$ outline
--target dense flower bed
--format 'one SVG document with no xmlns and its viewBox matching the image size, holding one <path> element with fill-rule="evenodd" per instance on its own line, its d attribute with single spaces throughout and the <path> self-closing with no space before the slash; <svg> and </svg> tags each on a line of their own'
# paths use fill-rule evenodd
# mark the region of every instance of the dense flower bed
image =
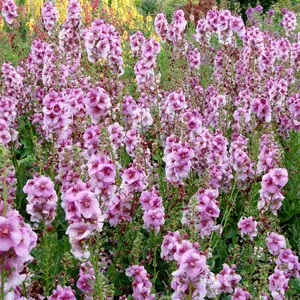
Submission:
<svg viewBox="0 0 300 300">
<path fill-rule="evenodd" d="M 285 236 L 278 219 L 291 175 L 284 163 L 285 145 L 293 142 L 300 130 L 300 97 L 299 93 L 300 41 L 295 13 L 286 9 L 282 11 L 281 31 L 274 33 L 264 24 L 257 22 L 256 13 L 261 13 L 259 6 L 247 12 L 251 26 L 246 28 L 242 18 L 226 10 L 211 10 L 197 22 L 196 28 L 186 20 L 183 10 L 176 10 L 170 23 L 162 12 L 154 20 L 155 38 L 140 31 L 134 33 L 123 44 L 118 29 L 103 19 L 92 19 L 90 24 L 82 21 L 82 2 L 69 0 L 65 17 L 59 29 L 60 9 L 51 2 L 44 3 L 41 12 L 44 29 L 44 39 L 34 39 L 27 59 L 14 66 L 8 61 L 2 65 L 0 108 L 1 173 L 0 192 L 0 299 L 201 299 L 295 299 L 296 291 L 288 287 L 299 282 L 299 260 Z M 8 26 L 14 26 L 17 16 L 17 8 L 12 0 L 4 0 L 2 12 Z"/>
</svg>

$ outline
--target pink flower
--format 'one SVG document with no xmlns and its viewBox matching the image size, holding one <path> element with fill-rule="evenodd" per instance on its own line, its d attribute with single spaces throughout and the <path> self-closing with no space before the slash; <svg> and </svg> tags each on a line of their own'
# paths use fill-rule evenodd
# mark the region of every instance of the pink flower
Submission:
<svg viewBox="0 0 300 300">
<path fill-rule="evenodd" d="M 194 250 L 199 248 L 199 245 L 196 246 L 193 244 L 188 240 L 182 240 L 181 243 L 177 243 L 176 246 L 176 251 L 174 255 L 174 259 L 180 263 L 181 263 L 184 257 L 182 256 L 188 251 L 194 249 Z"/>
<path fill-rule="evenodd" d="M 91 229 L 89 224 L 87 223 L 73 223 L 68 227 L 66 232 L 69 236 L 71 241 L 75 239 L 79 241 L 87 239 L 91 233 Z"/>
<path fill-rule="evenodd" d="M 271 232 L 270 234 L 270 231 L 267 235 L 266 241 L 268 248 L 269 252 L 274 255 L 277 255 L 281 252 L 279 251 L 286 248 L 286 242 L 284 236 L 276 234 L 277 233 Z"/>
<path fill-rule="evenodd" d="M 270 170 L 269 174 L 272 179 L 273 182 L 277 185 L 282 188 L 282 187 L 286 185 L 288 181 L 288 174 L 286 169 L 281 168 L 278 168 Z"/>
<path fill-rule="evenodd" d="M 147 179 L 145 174 L 143 170 L 142 169 L 138 169 L 134 167 L 129 167 L 131 168 L 125 169 L 125 170 L 121 177 L 122 177 L 122 183 L 121 187 L 127 189 L 131 191 L 142 191 L 146 188 L 147 184 L 146 179 Z"/>
<path fill-rule="evenodd" d="M 194 226 L 194 227 L 201 237 L 208 236 L 210 235 L 212 231 L 217 230 L 220 226 L 215 225 L 215 221 L 219 216 L 220 213 L 219 204 L 217 200 L 218 196 L 218 191 L 211 189 L 200 189 L 197 194 L 197 200 L 195 196 L 191 198 L 187 207 L 184 208 L 183 215 L 181 222 L 188 225 Z"/>
<path fill-rule="evenodd" d="M 115 182 L 116 170 L 114 165 L 112 164 L 101 164 L 98 169 L 98 170 L 96 174 L 97 178 L 101 180 L 106 183 L 113 183 Z"/>
<path fill-rule="evenodd" d="M 280 270 L 276 267 L 274 273 L 275 274 L 270 275 L 269 278 L 269 289 L 272 293 L 273 299 L 284 300 L 285 298 L 284 296 L 285 292 L 288 288 L 288 283 L 289 279 L 287 277 L 284 273 L 284 272 Z"/>
<path fill-rule="evenodd" d="M 299 278 L 299 274 L 300 268 L 299 260 L 296 254 L 290 249 L 285 249 L 281 251 L 277 259 L 276 260 L 276 265 L 281 268 L 280 269 L 284 271 L 285 274 L 289 277 L 294 276 L 297 278 Z"/>
<path fill-rule="evenodd" d="M 246 291 L 246 290 L 239 287 L 237 287 L 234 292 L 234 295 L 232 296 L 232 300 L 249 300 L 251 297 L 250 293 Z"/>
<path fill-rule="evenodd" d="M 217 276 L 217 280 L 219 281 L 220 285 L 219 291 L 222 292 L 234 293 L 233 292 L 233 290 L 238 282 L 241 280 L 241 276 L 235 273 L 236 266 L 234 265 L 233 264 L 230 268 L 227 264 L 223 264 L 223 269 Z"/>
<path fill-rule="evenodd" d="M 195 249 L 192 249 L 187 251 L 182 255 L 179 270 L 175 272 L 174 271 L 173 275 L 177 275 L 182 272 L 190 279 L 192 280 L 199 276 L 199 275 L 203 275 L 202 276 L 206 274 L 208 270 L 206 263 L 206 258 L 204 255 L 200 255 Z"/>
<path fill-rule="evenodd" d="M 200 54 L 197 48 L 193 48 L 195 49 L 191 49 L 188 53 L 188 59 L 189 65 L 191 69 L 194 68 L 197 70 L 199 70 L 201 64 L 200 55 Z"/>
<path fill-rule="evenodd" d="M 51 296 L 47 298 L 50 300 L 76 300 L 75 293 L 71 288 L 72 287 L 63 287 L 60 285 L 58 285 L 56 290 L 53 291 Z"/>
<path fill-rule="evenodd" d="M 35 196 L 47 198 L 51 196 L 53 194 L 54 186 L 53 182 L 47 177 L 42 175 L 38 179 L 35 183 L 33 192 Z"/>
<path fill-rule="evenodd" d="M 10 25 L 12 24 L 14 20 L 17 16 L 17 7 L 14 2 L 13 0 L 5 0 L 3 1 L 2 14 L 7 23 Z"/>
<path fill-rule="evenodd" d="M 173 92 L 167 97 L 166 102 L 167 108 L 167 112 L 172 113 L 180 112 L 186 108 L 187 107 L 186 100 L 184 93 L 180 90 L 176 92 Z"/>
<path fill-rule="evenodd" d="M 70 225 L 67 229 L 66 233 L 69 235 L 69 239 L 71 246 L 71 251 L 73 255 L 77 258 L 88 258 L 90 254 L 87 250 L 87 248 L 84 243 L 89 237 L 91 233 L 91 228 L 90 224 L 86 223 L 78 222 L 80 223 L 74 223 Z"/>
<path fill-rule="evenodd" d="M 126 269 L 126 275 L 132 277 L 134 277 L 133 288 L 133 295 L 132 295 L 135 300 L 154 300 L 155 296 L 155 294 L 151 294 L 152 283 L 150 282 L 148 278 L 149 276 L 147 272 L 143 266 L 135 265 L 132 266 Z"/>
<path fill-rule="evenodd" d="M 164 224 L 165 220 L 164 217 L 165 215 L 161 197 L 159 197 L 159 192 L 154 188 L 152 188 L 148 191 L 143 191 L 141 195 L 140 200 L 142 207 L 144 211 L 143 218 L 144 224 L 144 228 L 149 229 L 153 229 L 157 234 L 160 229 L 160 227 Z"/>
<path fill-rule="evenodd" d="M 21 242 L 22 236 L 22 235 L 19 229 L 19 225 L 17 221 L 12 217 L 5 218 L 5 217 L 0 216 L 0 251 L 8 251 L 10 248 L 15 247 Z"/>
<path fill-rule="evenodd" d="M 88 92 L 85 101 L 87 113 L 91 115 L 93 122 L 97 122 L 103 117 L 107 115 L 111 106 L 111 102 L 110 98 L 106 92 L 101 88 L 91 88 Z"/>
<path fill-rule="evenodd" d="M 162 13 L 160 13 L 156 15 L 154 23 L 156 33 L 161 37 L 164 39 L 166 38 L 168 31 L 168 22 L 165 15 Z"/>
<path fill-rule="evenodd" d="M 178 244 L 180 243 L 181 239 L 181 237 L 179 231 L 175 231 L 177 232 L 170 232 L 165 236 L 164 237 L 163 242 L 161 248 L 161 255 L 162 259 L 169 261 L 174 260 L 174 254 L 176 253 Z"/>
<path fill-rule="evenodd" d="M 28 180 L 26 184 L 23 189 L 27 195 L 27 199 L 28 203 L 26 207 L 26 211 L 31 215 L 31 221 L 35 222 L 39 222 L 44 221 L 48 226 L 55 219 L 57 202 L 58 198 L 55 190 L 54 185 L 50 178 L 43 176 L 36 175 L 32 180 Z"/>
<path fill-rule="evenodd" d="M 274 181 L 270 174 L 271 173 L 268 173 L 264 175 L 262 179 L 262 187 L 265 192 L 273 194 L 279 191 L 279 187 L 278 186 Z"/>
<path fill-rule="evenodd" d="M 78 209 L 81 214 L 86 218 L 91 218 L 95 212 L 97 212 L 99 209 L 99 204 L 93 193 L 88 191 L 81 191 L 83 192 L 79 192 L 76 196 L 76 200 L 78 204 Z"/>
<path fill-rule="evenodd" d="M 143 216 L 144 226 L 146 228 L 152 228 L 157 232 L 158 232 L 160 227 L 164 224 L 165 221 L 164 216 L 165 216 L 163 208 L 159 208 L 157 209 L 156 209 L 145 211 Z"/>
<path fill-rule="evenodd" d="M 136 33 L 130 36 L 130 46 L 133 53 L 133 54 L 137 55 L 141 48 L 141 46 L 145 41 L 146 40 L 142 32 L 137 32 Z"/>
<path fill-rule="evenodd" d="M 90 294 L 92 294 L 92 289 L 91 282 L 92 284 L 95 279 L 94 276 L 93 276 L 89 274 L 81 274 L 77 282 L 77 287 L 84 292 Z"/>
<path fill-rule="evenodd" d="M 51 34 L 54 28 L 55 24 L 58 20 L 59 14 L 58 16 L 58 12 L 52 1 L 48 1 L 50 2 L 45 2 L 41 10 L 42 13 L 42 17 L 45 29 Z"/>
<path fill-rule="evenodd" d="M 257 223 L 254 218 L 255 217 L 247 217 L 249 218 L 242 217 L 239 222 L 238 224 L 238 228 L 241 232 L 241 235 L 244 236 L 245 234 L 250 236 L 250 239 L 253 240 L 253 236 L 254 238 L 257 234 Z"/>
</svg>

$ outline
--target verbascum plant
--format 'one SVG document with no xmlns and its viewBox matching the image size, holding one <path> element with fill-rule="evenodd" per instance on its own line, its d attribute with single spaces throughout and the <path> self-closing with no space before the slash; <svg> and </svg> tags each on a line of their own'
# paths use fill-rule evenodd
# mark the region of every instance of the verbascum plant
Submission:
<svg viewBox="0 0 300 300">
<path fill-rule="evenodd" d="M 68 2 L 67 0 L 57 0 L 56 2 L 55 0 L 55 5 L 59 13 L 59 22 L 60 24 L 63 23 L 66 18 L 66 17 Z"/>
<path fill-rule="evenodd" d="M 129 0 L 112 0 L 110 7 L 107 0 L 104 0 L 103 3 L 103 8 L 107 10 L 110 17 L 114 17 L 116 19 L 117 25 L 123 26 L 125 25 L 127 30 L 131 31 L 142 30 L 146 31 L 150 30 L 152 22 L 152 16 L 145 17 L 139 13 L 133 1 Z"/>
<path fill-rule="evenodd" d="M 79 1 L 82 8 L 82 15 L 84 23 L 88 24 L 89 23 L 91 18 L 92 8 L 91 1 L 89 0 L 81 0 Z"/>
<path fill-rule="evenodd" d="M 93 12 L 97 11 L 102 16 L 104 11 L 110 22 L 114 24 L 121 31 L 129 31 L 131 32 L 139 30 L 150 33 L 152 24 L 152 17 L 150 16 L 145 17 L 139 13 L 133 1 L 129 0 L 112 0 L 110 4 L 108 0 L 101 1 L 95 5 L 89 0 L 79 0 L 82 10 L 82 20 L 84 24 L 89 24 Z M 43 0 L 25 0 L 24 5 L 28 15 L 28 19 L 26 25 L 31 33 L 32 31 L 33 33 L 34 25 L 41 22 L 41 9 L 43 5 Z M 68 4 L 68 0 L 56 0 L 55 5 L 59 14 L 59 24 L 61 24 L 65 21 L 67 8 Z"/>
<path fill-rule="evenodd" d="M 3 30 L 4 26 L 4 22 L 2 17 L 0 15 L 0 34 Z"/>
</svg>

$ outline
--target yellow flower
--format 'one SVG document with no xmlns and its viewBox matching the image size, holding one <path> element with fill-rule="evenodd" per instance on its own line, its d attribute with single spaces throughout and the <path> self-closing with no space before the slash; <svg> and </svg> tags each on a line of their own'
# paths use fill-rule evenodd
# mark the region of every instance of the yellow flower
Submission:
<svg viewBox="0 0 300 300">
<path fill-rule="evenodd" d="M 102 2 L 103 4 L 103 6 L 106 10 L 109 6 L 108 3 L 108 0 L 103 0 Z"/>
<path fill-rule="evenodd" d="M 112 0 L 111 7 L 114 11 L 117 11 L 118 7 L 118 4 L 116 0 L 114 0 L 113 2 Z"/>
<path fill-rule="evenodd" d="M 152 32 L 150 36 L 152 38 L 159 42 L 161 41 L 161 37 L 159 36 L 154 32 Z"/>
<path fill-rule="evenodd" d="M 55 4 L 57 9 L 59 13 L 59 22 L 60 24 L 64 22 L 66 18 L 68 2 L 67 0 L 57 0 Z"/>
<path fill-rule="evenodd" d="M 41 13 L 41 8 L 43 5 L 43 1 L 41 0 L 31 0 L 31 9 L 29 10 L 32 10 L 35 17 L 39 17 Z"/>
<path fill-rule="evenodd" d="M 30 32 L 32 32 L 34 28 L 33 27 L 35 23 L 35 20 L 32 18 L 30 18 L 28 22 L 27 21 L 26 25 L 28 28 Z"/>
</svg>

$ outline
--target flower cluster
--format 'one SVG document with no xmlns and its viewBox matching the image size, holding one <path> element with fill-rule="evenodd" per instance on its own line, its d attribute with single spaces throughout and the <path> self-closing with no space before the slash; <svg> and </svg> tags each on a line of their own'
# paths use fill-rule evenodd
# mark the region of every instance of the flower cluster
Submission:
<svg viewBox="0 0 300 300">
<path fill-rule="evenodd" d="M 263 172 L 267 173 L 270 170 L 277 167 L 279 164 L 280 159 L 279 156 L 279 149 L 277 144 L 272 135 L 271 135 L 266 134 L 261 136 L 259 146 L 259 151 L 257 167 L 257 172 L 259 173 Z"/>
<path fill-rule="evenodd" d="M 282 168 L 274 168 L 276 169 L 271 169 L 268 173 L 263 176 L 261 185 L 263 187 L 260 191 L 260 196 L 258 204 L 258 209 L 263 212 L 267 211 L 269 208 L 275 216 L 282 205 L 284 197 L 281 192 L 282 188 L 286 185 L 288 181 L 288 177 L 287 170 Z"/>
<path fill-rule="evenodd" d="M 53 291 L 51 296 L 47 298 L 50 300 L 61 300 L 65 299 L 74 300 L 76 299 L 75 294 L 75 293 L 72 289 L 72 288 L 67 286 L 63 287 L 60 285 L 58 285 L 56 289 L 56 290 Z"/>
<path fill-rule="evenodd" d="M 248 139 L 243 136 L 239 134 L 233 134 L 231 138 L 232 139 L 230 147 L 230 159 L 233 169 L 236 173 L 238 181 L 245 182 L 248 178 L 252 178 L 254 174 L 254 169 L 253 162 L 250 160 L 249 155 L 247 152 L 247 147 Z"/>
<path fill-rule="evenodd" d="M 169 25 L 165 15 L 166 14 L 160 13 L 156 15 L 154 22 L 155 30 L 158 35 L 163 39 L 164 39 L 167 37 Z"/>
<path fill-rule="evenodd" d="M 21 67 L 14 68 L 12 64 L 9 61 L 8 63 L 4 63 L 2 66 L 2 72 L 5 85 L 4 86 L 3 92 L 5 92 L 6 96 L 7 97 L 11 97 L 15 103 L 23 96 L 23 90 L 24 86 L 23 84 L 24 76 L 24 71 Z"/>
<path fill-rule="evenodd" d="M 171 261 L 175 260 L 178 265 L 178 269 L 172 273 L 173 278 L 171 286 L 175 291 L 172 296 L 172 299 L 184 299 L 188 295 L 192 296 L 198 299 L 203 299 L 207 296 L 209 298 L 215 298 L 219 291 L 220 285 L 215 276 L 210 270 L 206 262 L 206 256 L 198 250 L 199 246 L 197 242 L 192 243 L 188 240 L 182 239 L 179 232 L 169 232 L 164 238 L 161 250 L 161 256 L 164 260 Z"/>
<path fill-rule="evenodd" d="M 80 63 L 81 51 L 80 43 L 81 39 L 80 35 L 81 19 L 81 11 L 82 9 L 78 0 L 69 0 L 67 10 L 67 17 L 65 21 L 62 25 L 59 34 L 59 47 L 62 52 L 66 53 L 66 59 L 69 63 L 71 68 L 74 70 L 78 67 Z"/>
<path fill-rule="evenodd" d="M 0 168 L 1 175 L 0 178 L 0 205 L 5 203 L 4 202 L 4 188 L 6 191 L 6 200 L 7 204 L 11 205 L 16 195 L 16 189 L 17 183 L 15 168 L 7 163 Z"/>
<path fill-rule="evenodd" d="M 247 11 L 253 26 L 247 27 L 240 17 L 227 10 L 212 9 L 198 21 L 195 35 L 191 37 L 192 26 L 188 26 L 182 10 L 175 11 L 170 25 L 162 12 L 156 17 L 154 26 L 159 38 L 143 30 L 133 33 L 130 21 L 120 30 L 118 22 L 108 23 L 113 14 L 125 11 L 124 2 L 130 8 L 129 0 L 92 1 L 88 11 L 100 19 L 82 18 L 87 0 L 69 0 L 66 11 L 61 13 L 66 0 L 45 3 L 40 15 L 49 34 L 36 32 L 39 38 L 32 42 L 28 57 L 17 66 L 7 63 L 2 64 L 0 107 L 0 138 L 2 154 L 0 160 L 0 230 L 1 286 L 11 298 L 75 299 L 74 282 L 85 299 L 112 299 L 122 293 L 120 299 L 127 299 L 129 290 L 124 279 L 124 273 L 133 278 L 133 299 L 165 298 L 170 292 L 162 292 L 162 283 L 171 283 L 172 299 L 214 299 L 224 297 L 240 300 L 253 298 L 284 299 L 293 277 L 299 277 L 299 259 L 284 236 L 280 235 L 281 214 L 277 215 L 285 196 L 297 175 L 296 164 L 285 164 L 296 148 L 300 129 L 300 98 L 297 92 L 300 49 L 300 35 L 294 34 L 292 14 L 284 10 L 283 30 L 276 33 L 264 29 L 257 20 L 262 11 L 261 5 Z M 13 207 L 25 211 L 25 205 L 39 238 L 32 265 L 30 253 L 37 240 L 36 236 Z M 57 274 L 51 274 L 54 254 L 62 261 L 57 263 Z M 293 215 L 291 208 L 284 204 L 284 215 Z M 27 204 L 22 201 L 22 187 L 27 196 Z M 257 270 L 266 274 L 257 280 Z M 79 274 L 75 281 L 74 270 L 79 268 Z M 155 250 L 161 246 L 161 257 Z M 45 250 L 44 262 L 39 259 Z M 64 21 L 59 29 L 55 24 Z M 258 195 L 256 187 L 262 184 Z M 149 21 L 145 18 L 145 30 Z"/>
<path fill-rule="evenodd" d="M 72 248 L 73 255 L 78 258 L 88 258 L 90 254 L 85 243 L 87 241 L 94 230 L 101 232 L 103 225 L 103 216 L 99 206 L 99 202 L 95 194 L 90 190 L 90 185 L 78 180 L 76 184 L 69 188 L 63 195 L 63 199 L 62 206 L 66 213 L 66 219 L 70 222 L 66 232 L 69 236 L 69 238 Z"/>
<path fill-rule="evenodd" d="M 13 0 L 4 0 L 2 5 L 2 14 L 6 22 L 10 25 L 12 25 L 14 20 L 17 16 L 17 7 L 14 2 Z"/>
<path fill-rule="evenodd" d="M 236 16 L 232 16 L 231 12 L 227 10 L 220 11 L 214 10 L 210 10 L 207 14 L 205 19 L 199 19 L 197 23 L 195 39 L 199 42 L 202 41 L 205 43 L 209 42 L 211 38 L 213 33 L 217 33 L 220 43 L 225 44 L 233 44 L 235 39 L 233 34 L 235 33 L 241 38 L 243 38 L 245 31 L 245 26 L 241 17 Z"/>
<path fill-rule="evenodd" d="M 1 97 L 0 100 L 0 143 L 6 146 L 12 141 L 16 141 L 17 139 L 18 132 L 14 128 L 14 124 L 16 117 L 16 101 L 12 98 L 5 97 Z"/>
<path fill-rule="evenodd" d="M 233 293 L 235 287 L 237 283 L 241 280 L 241 276 L 237 274 L 236 275 L 235 269 L 236 271 L 236 265 L 232 265 L 231 268 L 229 265 L 225 264 L 223 264 L 223 270 L 218 274 L 217 275 L 217 279 L 220 284 L 219 290 L 220 292 L 224 292 Z"/>
<path fill-rule="evenodd" d="M 219 203 L 217 199 L 219 195 L 217 190 L 209 189 L 200 189 L 197 194 L 195 198 L 191 198 L 188 206 L 184 208 L 182 223 L 188 225 L 193 226 L 196 231 L 200 234 L 198 235 L 202 238 L 206 236 L 210 236 L 211 232 L 218 229 L 220 227 L 215 224 L 215 220 L 219 217 L 220 211 L 219 207 Z"/>
<path fill-rule="evenodd" d="M 22 273 L 25 264 L 29 263 L 32 259 L 29 252 L 36 246 L 37 236 L 28 223 L 25 223 L 21 215 L 16 210 L 10 209 L 6 212 L 6 216 L 0 215 L 0 258 L 3 263 L 0 265 L 0 270 L 4 277 L 1 282 L 4 284 L 4 294 L 7 297 L 13 297 L 13 293 L 12 289 L 21 284 L 25 279 L 26 275 Z"/>
<path fill-rule="evenodd" d="M 226 187 L 230 181 L 231 178 L 233 177 L 231 167 L 229 161 L 228 152 L 227 148 L 228 142 L 221 132 L 221 131 L 217 130 L 215 134 L 212 135 L 211 139 L 211 143 L 209 143 L 209 152 L 207 160 L 209 166 L 210 182 L 211 186 L 215 189 L 219 189 L 222 186 Z"/>
<path fill-rule="evenodd" d="M 122 190 L 131 192 L 133 191 L 140 192 L 144 190 L 147 186 L 147 179 L 146 175 L 143 170 L 143 169 L 132 166 L 124 170 L 123 174 L 122 175 L 122 181 L 121 188 Z"/>
<path fill-rule="evenodd" d="M 255 217 L 251 217 L 245 218 L 247 217 L 242 217 L 238 223 L 238 228 L 240 231 L 242 238 L 244 235 L 248 235 L 250 238 L 250 240 L 253 240 L 254 237 L 257 236 L 257 223 L 254 218 Z"/>
<path fill-rule="evenodd" d="M 90 262 L 89 261 L 85 261 L 87 262 L 84 262 L 80 265 L 79 276 L 76 286 L 83 292 L 88 296 L 92 296 L 92 286 L 95 280 L 94 271 L 94 270 Z"/>
<path fill-rule="evenodd" d="M 299 274 L 300 268 L 299 259 L 292 250 L 286 247 L 286 241 L 284 237 L 273 232 L 268 232 L 266 240 L 269 252 L 273 255 L 277 256 L 275 269 L 273 274 L 269 276 L 269 289 L 271 292 L 274 299 L 285 299 L 284 295 L 288 288 L 288 283 L 290 278 L 294 276 L 299 278 Z"/>
<path fill-rule="evenodd" d="M 91 88 L 88 92 L 84 101 L 85 105 L 86 103 L 86 108 L 87 112 L 91 117 L 93 122 L 98 122 L 101 118 L 107 116 L 105 115 L 109 114 L 109 110 L 111 106 L 111 102 L 110 98 L 107 94 L 104 89 L 95 87 L 97 88 Z"/>
<path fill-rule="evenodd" d="M 58 12 L 53 2 L 51 1 L 47 2 L 46 1 L 44 5 L 42 8 L 41 12 L 44 25 L 45 28 L 48 33 L 51 34 L 57 21 L 59 17 Z"/>
<path fill-rule="evenodd" d="M 206 288 L 207 278 L 209 274 L 209 269 L 206 263 L 206 256 L 198 251 L 197 243 L 193 244 L 187 240 L 183 240 L 178 247 L 176 252 L 174 256 L 179 265 L 178 269 L 172 273 L 173 279 L 171 283 L 171 287 L 175 290 L 174 294 L 172 296 L 173 299 L 184 299 L 185 295 L 190 294 L 190 290 L 192 285 L 192 297 L 194 298 L 204 299 L 206 292 Z"/>
<path fill-rule="evenodd" d="M 57 196 L 53 183 L 50 178 L 43 175 L 35 175 L 33 179 L 28 180 L 26 184 L 23 189 L 27 195 L 27 199 L 28 203 L 26 207 L 26 211 L 31 215 L 31 221 L 37 223 L 43 222 L 47 226 L 51 225 L 56 216 Z"/>
<path fill-rule="evenodd" d="M 182 35 L 186 27 L 187 23 L 187 22 L 184 16 L 184 12 L 182 10 L 178 10 L 176 11 L 175 11 L 172 17 L 172 22 L 168 27 L 167 37 L 170 41 L 174 42 L 178 41 L 182 39 Z"/>
<path fill-rule="evenodd" d="M 89 61 L 94 62 L 94 63 L 102 59 L 107 60 L 109 64 L 113 71 L 117 73 L 118 75 L 122 75 L 124 71 L 123 69 L 123 65 L 122 50 L 120 42 L 120 38 L 118 33 L 112 25 L 106 23 L 102 20 L 96 20 L 92 22 L 90 29 L 85 30 L 83 34 L 85 48 L 87 52 Z"/>
<path fill-rule="evenodd" d="M 200 54 L 197 48 L 192 48 L 194 49 L 190 49 L 188 53 L 188 60 L 190 68 L 193 69 L 199 70 L 201 63 L 201 59 Z"/>
<path fill-rule="evenodd" d="M 160 228 L 164 223 L 165 222 L 164 215 L 165 217 L 163 204 L 162 199 L 159 195 L 158 191 L 154 188 L 152 188 L 148 191 L 143 191 L 141 195 L 140 200 L 144 212 L 143 215 L 144 227 L 148 229 L 152 229 L 157 233 L 159 232 Z"/>
<path fill-rule="evenodd" d="M 172 17 L 172 23 L 168 24 L 166 17 L 163 13 L 159 13 L 156 17 L 154 23 L 156 33 L 164 40 L 167 38 L 170 41 L 174 43 L 178 42 L 178 41 L 182 40 L 182 36 L 184 31 L 187 25 L 187 22 L 185 18 L 183 10 L 179 10 L 175 11 Z"/>
<path fill-rule="evenodd" d="M 88 167 L 88 172 L 91 179 L 90 180 L 91 187 L 95 190 L 96 194 L 100 194 L 103 201 L 108 201 L 111 197 L 115 190 L 116 186 L 115 187 L 116 168 L 112 161 L 109 157 L 95 155 L 89 160 Z"/>
<path fill-rule="evenodd" d="M 135 265 L 132 266 L 126 269 L 126 275 L 134 278 L 133 287 L 133 292 L 132 297 L 136 300 L 154 300 L 155 298 L 155 294 L 151 294 L 152 283 L 151 283 L 149 279 L 149 275 L 143 266 Z"/>
<path fill-rule="evenodd" d="M 156 58 L 160 50 L 160 44 L 156 40 L 152 39 L 148 39 L 143 41 L 141 49 L 141 57 L 136 64 L 134 68 L 135 73 L 138 86 L 141 91 L 146 90 L 150 88 L 150 90 L 154 88 L 153 86 L 155 82 L 155 78 L 154 69 L 156 65 Z"/>
<path fill-rule="evenodd" d="M 192 160 L 194 156 L 194 150 L 185 143 L 181 143 L 176 140 L 174 136 L 169 136 L 166 141 L 166 146 L 164 151 L 165 153 L 164 161 L 166 162 L 166 179 L 170 182 L 174 184 L 183 184 L 183 179 L 188 178 L 192 164 Z"/>
<path fill-rule="evenodd" d="M 118 151 L 116 150 L 123 144 L 123 140 L 125 135 L 123 128 L 120 124 L 116 122 L 116 123 L 109 125 L 107 129 L 109 135 L 109 139 L 111 143 L 111 145 L 114 151 Z"/>
<path fill-rule="evenodd" d="M 43 99 L 43 128 L 45 131 L 48 138 L 50 138 L 54 135 L 59 137 L 65 132 L 68 125 L 69 119 L 69 113 L 68 108 L 62 94 L 58 92 L 53 91 L 46 95 Z"/>
<path fill-rule="evenodd" d="M 131 50 L 134 56 L 135 55 L 139 55 L 143 44 L 146 40 L 142 32 L 139 31 L 130 36 L 130 44 Z"/>
<path fill-rule="evenodd" d="M 183 92 L 184 91 L 179 90 L 171 93 L 167 96 L 165 104 L 166 106 L 166 112 L 170 114 L 180 113 L 181 112 L 185 109 L 187 108 L 186 98 Z"/>
<path fill-rule="evenodd" d="M 281 25 L 285 30 L 287 34 L 287 36 L 290 32 L 295 30 L 296 28 L 297 23 L 296 16 L 294 12 L 289 10 L 284 9 L 282 10 L 283 18 L 281 24 Z"/>
</svg>

